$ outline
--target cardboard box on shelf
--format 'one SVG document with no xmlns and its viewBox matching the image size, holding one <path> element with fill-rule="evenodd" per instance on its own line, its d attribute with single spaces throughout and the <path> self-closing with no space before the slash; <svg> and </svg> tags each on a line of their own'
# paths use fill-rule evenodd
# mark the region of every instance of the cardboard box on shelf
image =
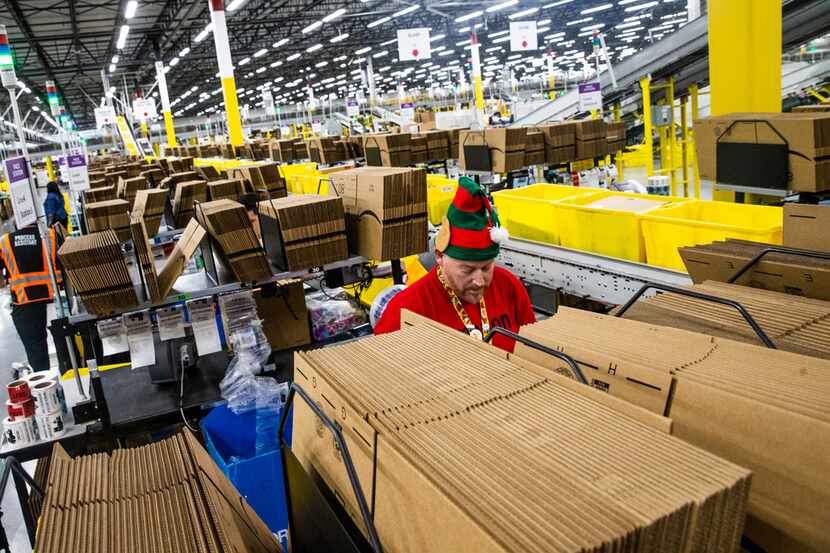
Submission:
<svg viewBox="0 0 830 553">
<path fill-rule="evenodd" d="M 793 551 L 824 551 L 830 547 L 830 539 L 825 530 L 830 510 L 830 489 L 820 474 L 830 452 L 830 395 L 826 394 L 830 383 L 830 362 L 760 346 L 662 326 L 564 308 L 552 318 L 523 328 L 522 333 L 538 342 L 573 356 L 591 379 L 598 376 L 610 380 L 609 395 L 621 395 L 619 371 L 610 376 L 610 369 L 636 364 L 647 367 L 656 375 L 671 375 L 672 389 L 664 411 L 672 420 L 672 435 L 753 471 L 748 500 L 753 539 L 766 551 L 781 553 Z M 555 370 L 564 364 L 549 357 L 544 364 Z M 628 400 L 646 405 L 633 396 Z M 516 353 L 525 355 L 526 348 Z"/>
<path fill-rule="evenodd" d="M 262 328 L 273 350 L 278 351 L 296 348 L 311 343 L 311 337 L 303 283 L 302 279 L 291 279 L 277 282 L 254 290 L 253 294 L 257 307 L 257 311 L 263 320 Z"/>
<path fill-rule="evenodd" d="M 544 137 L 544 143 L 546 148 L 560 148 L 568 146 L 573 146 L 575 143 L 576 122 L 567 121 L 565 122 L 559 122 L 540 125 L 536 129 L 542 133 Z"/>
<path fill-rule="evenodd" d="M 525 166 L 526 128 L 493 128 L 481 131 L 463 130 L 459 133 L 459 166 L 462 170 L 485 171 L 489 170 L 498 173 L 504 173 L 520 169 Z M 485 146 L 489 154 L 489 168 L 487 168 L 487 160 L 482 158 Z"/>
<path fill-rule="evenodd" d="M 166 190 L 158 189 L 151 189 L 149 190 L 141 190 L 137 192 L 131 215 L 139 217 L 143 220 L 148 237 L 152 238 L 157 235 L 161 220 L 163 217 L 167 200 L 168 194 Z"/>
<path fill-rule="evenodd" d="M 429 161 L 428 150 L 428 145 L 426 136 L 422 135 L 411 135 L 411 163 L 415 164 L 420 163 L 425 163 Z"/>
<path fill-rule="evenodd" d="M 424 133 L 427 141 L 427 153 L 429 161 L 444 161 L 450 158 L 450 146 L 451 140 L 448 132 L 441 130 L 433 130 L 428 132 Z"/>
<path fill-rule="evenodd" d="M 175 192 L 172 204 L 173 213 L 175 220 L 176 228 L 184 228 L 195 213 L 195 207 L 196 203 L 207 202 L 207 183 L 203 180 L 195 180 L 178 183 L 175 188 Z"/>
<path fill-rule="evenodd" d="M 427 234 L 426 173 L 421 169 L 364 167 L 330 174 L 330 187 L 336 195 L 342 198 L 345 211 L 350 251 L 370 259 L 381 260 L 397 259 L 425 251 Z"/>
<path fill-rule="evenodd" d="M 788 173 L 786 183 L 767 183 L 768 187 L 777 187 L 803 192 L 818 192 L 830 189 L 830 113 L 733 113 L 700 119 L 694 122 L 695 140 L 699 170 L 701 178 L 717 182 L 717 141 L 729 143 L 762 144 L 782 144 L 786 141 L 788 152 Z"/>
<path fill-rule="evenodd" d="M 259 202 L 258 206 L 263 244 L 270 260 L 281 270 L 294 271 L 321 266 L 348 258 L 348 249 L 343 204 L 342 199 L 333 196 L 293 195 L 286 198 Z"/>
<path fill-rule="evenodd" d="M 149 182 L 143 177 L 131 177 L 126 179 L 122 178 L 119 179 L 117 194 L 119 198 L 127 200 L 130 209 L 132 209 L 135 199 L 136 193 L 140 190 L 145 190 L 149 188 Z"/>
<path fill-rule="evenodd" d="M 396 167 L 405 167 L 411 165 L 411 134 L 407 133 L 382 133 L 364 135 L 363 140 L 363 148 L 367 165 L 373 166 Z"/>
<path fill-rule="evenodd" d="M 576 149 L 575 145 L 565 146 L 556 148 L 548 147 L 545 148 L 545 163 L 550 164 L 561 164 L 576 160 Z"/>
<path fill-rule="evenodd" d="M 740 539 L 750 472 L 663 433 L 573 390 L 571 381 L 526 361 L 514 363 L 505 353 L 457 333 L 416 325 L 354 344 L 295 354 L 296 381 L 331 418 L 350 421 L 341 428 L 365 495 L 373 499 L 372 517 L 385 551 L 490 551 L 495 552 L 618 551 L 648 535 L 655 551 L 735 550 Z M 307 471 L 317 474 L 336 495 L 360 529 L 364 529 L 351 488 L 329 432 L 319 432 L 320 421 L 304 402 L 295 403 L 292 449 Z M 574 523 L 573 512 L 591 513 L 591 524 Z M 411 517 L 411 505 L 429 506 Z"/>
<path fill-rule="evenodd" d="M 814 205 L 786 203 L 784 207 L 783 241 L 784 246 L 822 252 L 830 252 L 830 212 L 830 207 L 821 205 Z"/>
<path fill-rule="evenodd" d="M 597 157 L 604 156 L 607 148 L 605 138 L 593 140 L 576 140 L 575 156 L 576 160 L 592 159 Z"/>
<path fill-rule="evenodd" d="M 525 154 L 525 163 L 527 166 L 540 165 L 545 164 L 545 149 L 544 134 L 540 131 L 529 128 L 527 132 L 527 144 Z"/>
<path fill-rule="evenodd" d="M 224 179 L 207 183 L 208 197 L 209 201 L 221 199 L 230 199 L 238 202 L 245 193 L 245 185 L 243 179 Z"/>
<path fill-rule="evenodd" d="M 232 168 L 228 170 L 228 178 L 233 179 L 242 179 L 250 191 L 256 192 L 260 195 L 272 198 L 281 198 L 287 195 L 286 181 L 279 172 L 277 163 L 262 163 L 255 165 L 248 165 Z"/>
<path fill-rule="evenodd" d="M 111 186 L 102 186 L 104 187 L 91 188 L 84 191 L 84 200 L 85 204 L 116 199 L 116 194 L 117 195 L 115 187 Z"/>
<path fill-rule="evenodd" d="M 196 214 L 196 219 L 208 232 L 227 260 L 229 267 L 240 282 L 250 282 L 268 279 L 272 274 L 266 255 L 252 226 L 246 210 L 242 205 L 231 200 L 224 199 L 199 204 Z"/>
<path fill-rule="evenodd" d="M 626 127 L 624 122 L 610 122 L 606 124 L 606 148 L 608 153 L 612 153 L 620 151 L 625 147 L 626 139 Z"/>
<path fill-rule="evenodd" d="M 120 240 L 125 241 L 129 238 L 130 233 L 129 228 L 129 205 L 127 201 L 122 199 L 116 199 L 85 204 L 85 218 L 87 227 L 90 232 L 98 232 L 110 229 L 114 231 Z"/>
<path fill-rule="evenodd" d="M 422 132 L 433 130 L 436 128 L 436 117 L 434 112 L 430 111 L 418 111 L 415 115 L 415 123 L 418 124 L 421 131 Z"/>
</svg>

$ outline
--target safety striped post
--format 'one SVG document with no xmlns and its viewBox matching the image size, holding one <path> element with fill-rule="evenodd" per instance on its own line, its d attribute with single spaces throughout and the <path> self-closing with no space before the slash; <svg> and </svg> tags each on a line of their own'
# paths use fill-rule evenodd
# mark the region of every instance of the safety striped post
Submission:
<svg viewBox="0 0 830 553">
<path fill-rule="evenodd" d="M 477 33 L 473 31 L 471 37 L 471 52 L 472 72 L 474 92 L 476 117 L 478 123 L 482 128 L 484 125 L 484 107 L 485 109 L 482 79 L 481 66 L 479 49 L 480 45 L 477 37 Z"/>
<path fill-rule="evenodd" d="M 209 4 L 215 46 L 226 111 L 228 131 L 231 144 L 234 148 L 244 145 L 244 140 L 234 76 L 232 60 L 227 31 L 224 0 L 208 0 Z"/>
<path fill-rule="evenodd" d="M 163 61 L 155 61 L 156 74 L 165 125 L 168 146 L 172 147 L 176 146 L 176 137 L 168 91 L 164 69 Z"/>
</svg>

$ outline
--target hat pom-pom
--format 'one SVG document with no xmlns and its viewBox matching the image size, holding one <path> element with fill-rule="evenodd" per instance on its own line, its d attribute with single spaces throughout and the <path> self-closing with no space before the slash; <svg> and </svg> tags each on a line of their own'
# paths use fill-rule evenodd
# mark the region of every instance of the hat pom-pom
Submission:
<svg viewBox="0 0 830 553">
<path fill-rule="evenodd" d="M 493 242 L 500 245 L 506 242 L 509 238 L 509 233 L 507 229 L 503 227 L 499 226 L 491 227 L 489 231 L 491 239 Z"/>
</svg>

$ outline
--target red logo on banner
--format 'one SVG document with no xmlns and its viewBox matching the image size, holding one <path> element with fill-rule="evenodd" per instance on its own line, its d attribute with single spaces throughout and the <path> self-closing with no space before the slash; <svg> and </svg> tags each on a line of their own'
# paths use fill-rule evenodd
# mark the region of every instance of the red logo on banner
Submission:
<svg viewBox="0 0 830 553">
<path fill-rule="evenodd" d="M 417 57 L 419 53 L 418 49 L 413 49 L 412 53 L 413 57 Z"/>
<path fill-rule="evenodd" d="M 525 40 L 523 40 L 521 44 L 523 48 L 526 48 L 528 46 L 528 42 Z"/>
</svg>

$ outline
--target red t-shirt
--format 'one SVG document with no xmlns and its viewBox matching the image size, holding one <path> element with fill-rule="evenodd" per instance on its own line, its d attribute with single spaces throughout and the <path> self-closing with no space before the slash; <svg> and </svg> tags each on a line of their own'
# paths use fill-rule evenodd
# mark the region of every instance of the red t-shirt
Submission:
<svg viewBox="0 0 830 553">
<path fill-rule="evenodd" d="M 447 292 L 439 281 L 436 267 L 412 285 L 397 294 L 389 303 L 374 329 L 375 335 L 400 330 L 400 321 L 401 309 L 406 309 L 465 333 L 464 325 L 454 308 Z M 500 327 L 517 333 L 520 326 L 532 323 L 536 320 L 527 291 L 519 280 L 511 272 L 496 266 L 491 284 L 485 290 L 484 298 L 491 327 Z M 481 317 L 479 305 L 464 303 L 464 307 L 472 323 L 481 331 Z M 502 349 L 512 352 L 515 344 L 513 340 L 498 335 L 493 338 L 493 344 Z"/>
</svg>

